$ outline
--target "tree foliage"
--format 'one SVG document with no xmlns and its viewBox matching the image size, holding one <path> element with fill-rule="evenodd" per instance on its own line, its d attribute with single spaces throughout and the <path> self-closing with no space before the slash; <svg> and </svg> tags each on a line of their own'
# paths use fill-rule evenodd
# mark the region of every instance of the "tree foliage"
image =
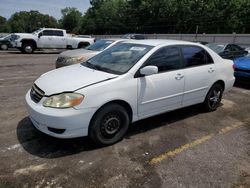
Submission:
<svg viewBox="0 0 250 188">
<path fill-rule="evenodd" d="M 194 33 L 198 24 L 200 33 L 230 33 L 234 32 L 239 33 L 250 33 L 250 0 L 181 0 L 183 1 L 175 0 L 94 0 L 90 0 L 91 6 L 83 17 L 82 31 L 89 33 L 101 34 L 134 32 L 149 33 Z"/>
<path fill-rule="evenodd" d="M 197 25 L 199 28 L 199 33 L 250 33 L 250 0 L 181 0 L 121 0 L 90 0 L 90 7 L 84 14 L 80 12 L 75 8 L 68 7 L 61 10 L 62 16 L 58 23 L 55 18 L 42 14 L 37 11 L 33 11 L 27 12 L 23 11 L 13 14 L 9 20 L 0 17 L 0 32 L 9 30 L 11 32 L 30 32 L 40 27 L 60 27 L 66 29 L 68 32 L 86 34 L 119 34 L 131 32 L 146 33 L 195 33 Z"/>
<path fill-rule="evenodd" d="M 81 12 L 79 11 L 75 8 L 66 7 L 66 8 L 61 10 L 62 16 L 62 18 L 63 19 L 59 20 L 61 27 L 73 33 L 79 33 L 81 27 L 80 27 L 82 16 Z"/>
</svg>

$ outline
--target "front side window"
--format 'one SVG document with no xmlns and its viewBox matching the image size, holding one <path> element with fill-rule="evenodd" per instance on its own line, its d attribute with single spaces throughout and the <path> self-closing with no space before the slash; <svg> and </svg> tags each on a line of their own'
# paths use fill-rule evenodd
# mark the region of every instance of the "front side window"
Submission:
<svg viewBox="0 0 250 188">
<path fill-rule="evenodd" d="M 202 48 L 194 46 L 184 46 L 183 48 L 182 46 L 182 51 L 184 63 L 184 67 L 189 67 L 205 65 L 211 63 L 213 63 L 213 61 L 211 57 L 208 53 L 207 51 Z"/>
<path fill-rule="evenodd" d="M 151 65 L 159 67 L 158 68 L 158 72 L 163 72 L 167 71 L 174 70 L 181 68 L 181 59 L 180 52 L 178 47 L 164 47 L 156 52 L 148 59 L 144 65 L 145 66 Z"/>
<path fill-rule="evenodd" d="M 80 64 L 84 66 L 98 70 L 111 73 L 120 75 L 125 73 L 131 68 L 148 52 L 153 48 L 152 46 L 139 44 L 127 43 L 119 43 L 100 53 L 89 60 Z"/>
</svg>

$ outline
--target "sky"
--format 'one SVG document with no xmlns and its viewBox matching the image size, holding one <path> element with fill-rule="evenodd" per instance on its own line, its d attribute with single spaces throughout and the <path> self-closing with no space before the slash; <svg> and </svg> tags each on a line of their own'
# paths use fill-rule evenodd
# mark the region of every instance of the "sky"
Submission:
<svg viewBox="0 0 250 188">
<path fill-rule="evenodd" d="M 73 7 L 77 8 L 80 12 L 84 13 L 90 6 L 89 0 L 0 0 L 0 16 L 2 16 L 8 19 L 12 14 L 16 12 L 23 11 L 38 10 L 40 13 L 47 14 L 56 18 L 56 19 L 60 19 L 61 17 L 61 9 L 65 8 L 66 7 Z"/>
</svg>

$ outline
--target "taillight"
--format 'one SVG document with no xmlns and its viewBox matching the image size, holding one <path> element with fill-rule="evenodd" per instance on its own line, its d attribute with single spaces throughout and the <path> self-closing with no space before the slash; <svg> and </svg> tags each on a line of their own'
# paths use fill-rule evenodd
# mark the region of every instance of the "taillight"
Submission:
<svg viewBox="0 0 250 188">
<path fill-rule="evenodd" d="M 233 70 L 235 70 L 235 64 L 232 65 Z"/>
</svg>

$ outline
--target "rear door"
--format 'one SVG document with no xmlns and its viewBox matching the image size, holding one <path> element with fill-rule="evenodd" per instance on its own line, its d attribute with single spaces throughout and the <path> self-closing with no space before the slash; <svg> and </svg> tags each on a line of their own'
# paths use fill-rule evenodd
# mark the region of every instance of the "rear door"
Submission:
<svg viewBox="0 0 250 188">
<path fill-rule="evenodd" d="M 53 48 L 66 48 L 67 44 L 66 39 L 63 33 L 63 31 L 59 30 L 54 30 L 53 33 L 52 41 L 53 43 Z"/>
<path fill-rule="evenodd" d="M 156 114 L 174 109 L 181 107 L 184 87 L 184 77 L 181 62 L 181 58 L 180 51 L 179 47 L 172 46 L 174 47 L 164 47 L 155 52 L 143 65 L 143 67 L 150 65 L 157 66 L 159 71 L 157 74 L 146 76 L 138 77 L 138 116 L 144 117 Z"/>
<path fill-rule="evenodd" d="M 212 58 L 211 57 L 207 51 L 201 47 L 195 46 L 182 46 L 181 49 L 182 51 L 183 61 L 185 80 L 184 94 L 183 99 L 183 106 L 186 106 L 198 103 L 203 102 L 207 93 L 211 86 L 216 80 L 216 68 Z"/>
</svg>

